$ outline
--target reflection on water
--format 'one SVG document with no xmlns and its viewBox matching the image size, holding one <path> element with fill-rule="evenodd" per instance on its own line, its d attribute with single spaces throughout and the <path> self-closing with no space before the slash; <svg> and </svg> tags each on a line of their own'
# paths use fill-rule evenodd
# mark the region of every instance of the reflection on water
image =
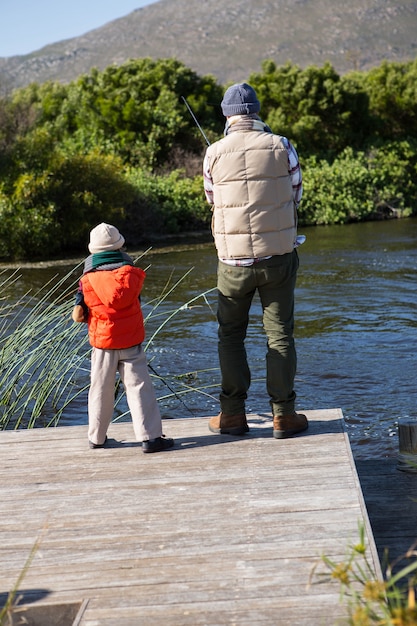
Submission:
<svg viewBox="0 0 417 626">
<path fill-rule="evenodd" d="M 399 417 L 414 415 L 417 408 L 417 394 L 414 383 L 417 318 L 416 280 L 417 274 L 417 220 L 413 219 L 341 226 L 303 229 L 308 241 L 299 249 L 300 267 L 296 296 L 296 341 L 298 356 L 298 370 L 296 385 L 298 410 L 342 407 L 355 457 L 372 458 L 396 454 L 398 450 L 396 425 Z M 150 252 L 139 264 L 148 270 L 142 300 L 145 316 L 151 315 L 147 322 L 147 340 L 169 318 L 146 349 L 151 368 L 163 378 L 154 379 L 163 415 L 167 417 L 186 417 L 190 415 L 211 415 L 218 411 L 218 382 L 216 305 L 214 291 L 194 301 L 197 296 L 215 287 L 217 262 L 213 245 L 209 243 Z M 259 300 L 254 299 L 247 342 L 247 349 L 252 371 L 252 382 L 247 405 L 248 412 L 270 412 L 265 389 L 265 337 L 262 329 Z M 66 273 L 68 268 L 40 268 L 24 269 L 20 287 L 23 293 L 30 285 L 38 287 L 57 272 Z M 85 396 L 65 416 L 63 423 L 87 423 Z M 163 292 L 166 298 L 155 308 L 155 303 Z M 173 287 L 191 268 L 191 272 L 177 286 Z M 172 397 L 172 389 L 180 394 Z M 200 393 L 189 391 L 198 388 Z"/>
</svg>

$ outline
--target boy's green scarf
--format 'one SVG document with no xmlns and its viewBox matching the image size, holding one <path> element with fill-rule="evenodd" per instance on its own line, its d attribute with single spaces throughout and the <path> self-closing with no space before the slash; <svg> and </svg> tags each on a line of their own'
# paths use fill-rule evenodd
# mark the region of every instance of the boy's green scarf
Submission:
<svg viewBox="0 0 417 626">
<path fill-rule="evenodd" d="M 96 269 L 98 267 L 102 265 L 115 264 L 122 263 L 127 260 L 125 260 L 121 252 L 119 250 L 115 251 L 108 251 L 97 253 L 92 254 L 92 269 Z"/>
<path fill-rule="evenodd" d="M 104 267 L 109 266 L 109 269 L 113 269 L 125 265 L 134 265 L 132 258 L 124 251 L 117 250 L 115 251 L 108 251 L 91 254 L 85 261 L 83 274 L 96 270 L 98 267 Z"/>
</svg>

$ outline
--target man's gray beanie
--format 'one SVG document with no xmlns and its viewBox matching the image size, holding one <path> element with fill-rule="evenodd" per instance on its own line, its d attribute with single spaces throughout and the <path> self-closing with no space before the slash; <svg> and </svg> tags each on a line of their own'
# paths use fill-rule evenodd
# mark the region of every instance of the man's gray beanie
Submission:
<svg viewBox="0 0 417 626">
<path fill-rule="evenodd" d="M 246 83 L 239 84 L 235 84 L 228 88 L 225 93 L 221 105 L 223 114 L 226 118 L 235 115 L 242 115 L 254 113 L 258 113 L 260 110 L 260 103 L 257 98 L 256 92 L 251 86 Z"/>
</svg>

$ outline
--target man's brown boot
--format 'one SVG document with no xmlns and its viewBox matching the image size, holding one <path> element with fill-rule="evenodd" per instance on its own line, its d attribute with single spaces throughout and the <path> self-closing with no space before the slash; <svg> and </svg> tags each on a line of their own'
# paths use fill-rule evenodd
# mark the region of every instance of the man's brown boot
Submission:
<svg viewBox="0 0 417 626">
<path fill-rule="evenodd" d="M 231 416 L 220 412 L 220 414 L 211 418 L 208 426 L 210 431 L 217 434 L 228 434 L 237 436 L 246 434 L 249 430 L 245 413 Z"/>
<path fill-rule="evenodd" d="M 285 416 L 273 416 L 273 437 L 279 439 L 288 438 L 307 429 L 308 427 L 308 422 L 305 415 L 294 412 L 295 413 Z"/>
</svg>

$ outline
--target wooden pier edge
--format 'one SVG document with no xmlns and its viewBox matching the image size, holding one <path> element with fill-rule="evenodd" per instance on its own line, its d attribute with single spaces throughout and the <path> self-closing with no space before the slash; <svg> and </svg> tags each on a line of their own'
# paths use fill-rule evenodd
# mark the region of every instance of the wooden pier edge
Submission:
<svg viewBox="0 0 417 626">
<path fill-rule="evenodd" d="M 375 541 L 372 526 L 369 518 L 368 511 L 356 465 L 353 455 L 348 435 L 344 418 L 342 420 L 347 453 L 352 467 L 352 474 L 355 478 L 357 491 L 363 516 L 363 523 L 365 527 L 365 536 L 369 538 L 368 550 L 370 550 L 375 572 L 375 575 L 381 582 L 384 578 L 379 557 L 379 553 Z"/>
</svg>

